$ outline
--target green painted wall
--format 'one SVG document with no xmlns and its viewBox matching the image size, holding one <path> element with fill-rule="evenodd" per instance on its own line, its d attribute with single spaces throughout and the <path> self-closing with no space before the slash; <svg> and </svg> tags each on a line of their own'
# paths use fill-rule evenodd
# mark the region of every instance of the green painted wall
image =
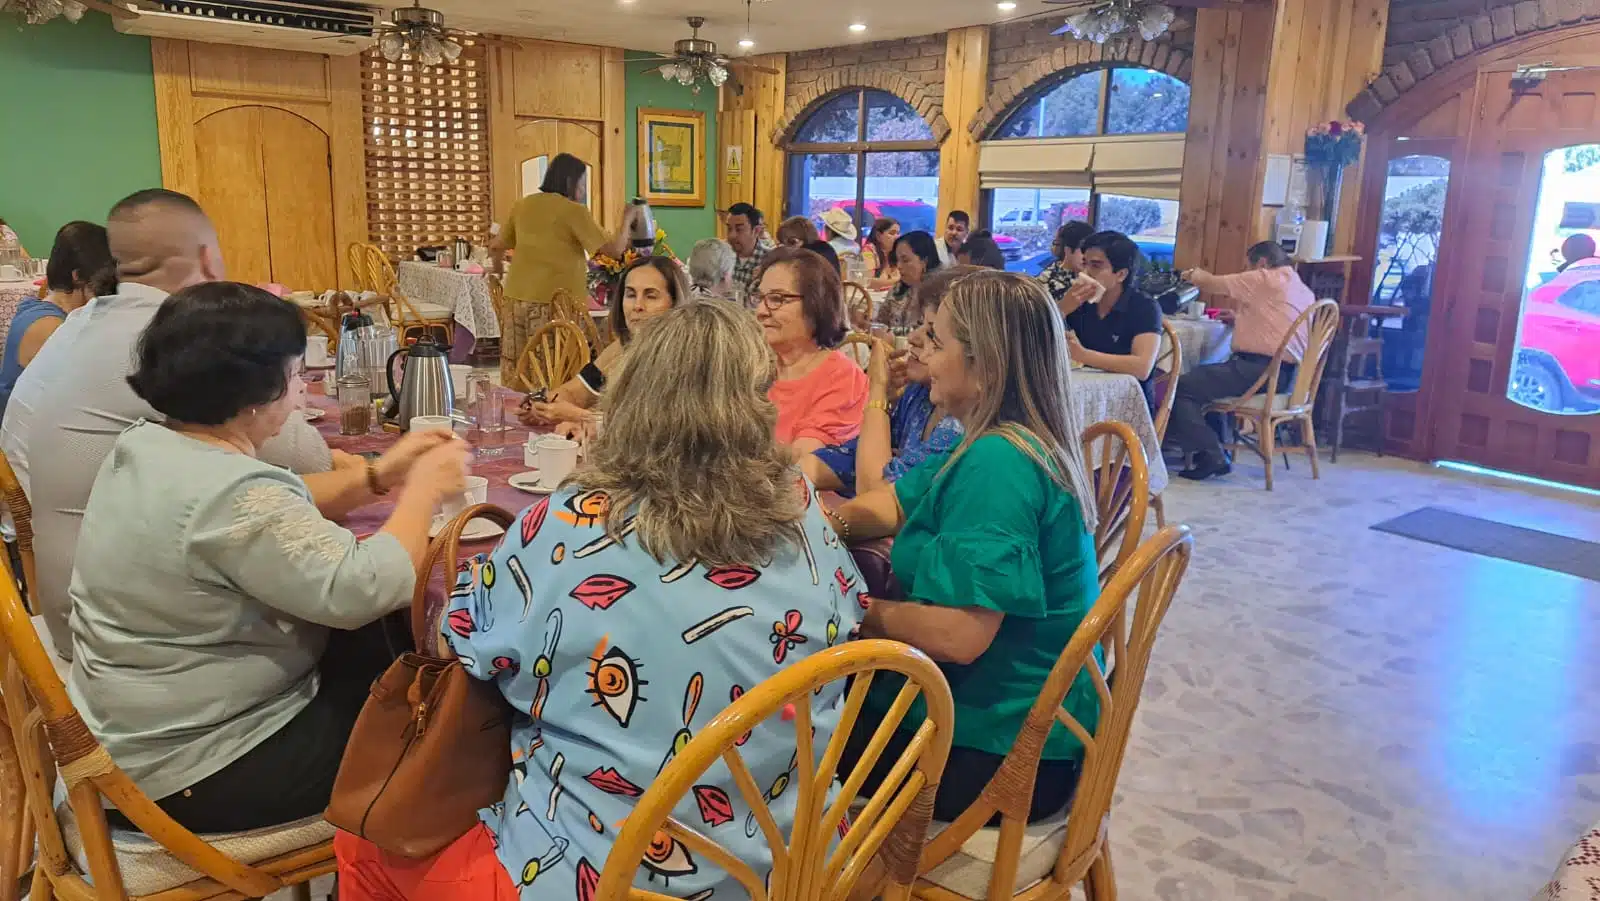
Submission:
<svg viewBox="0 0 1600 901">
<path fill-rule="evenodd" d="M 665 229 L 669 243 L 676 254 L 685 259 L 695 242 L 716 235 L 715 194 L 717 131 L 716 121 L 717 89 L 704 84 L 699 94 L 675 82 L 668 82 L 657 72 L 645 72 L 656 64 L 647 61 L 626 64 L 625 92 L 627 112 L 626 127 L 627 192 L 629 197 L 636 196 L 638 188 L 637 153 L 637 110 L 641 107 L 700 111 L 705 113 L 706 171 L 706 206 L 699 208 L 675 207 L 652 207 L 659 228 Z"/>
<path fill-rule="evenodd" d="M 45 26 L 20 26 L 13 14 L 0 15 L 0 78 L 7 131 L 0 143 L 0 215 L 15 229 L 32 256 L 47 256 L 58 227 L 76 218 L 102 223 L 112 203 L 139 189 L 161 186 L 161 176 L 150 40 L 115 32 L 106 16 L 89 11 L 77 25 L 58 18 Z"/>
</svg>

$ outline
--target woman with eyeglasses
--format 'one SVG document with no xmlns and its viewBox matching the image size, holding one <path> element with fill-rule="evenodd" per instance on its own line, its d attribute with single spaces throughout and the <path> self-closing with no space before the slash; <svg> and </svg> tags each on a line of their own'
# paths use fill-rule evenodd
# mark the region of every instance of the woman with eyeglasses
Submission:
<svg viewBox="0 0 1600 901">
<path fill-rule="evenodd" d="M 776 437 L 798 456 L 856 437 L 867 402 L 868 386 L 866 374 L 850 358 L 835 350 L 849 329 L 838 270 L 813 251 L 781 246 L 768 254 L 757 274 L 756 314 L 765 339 L 777 358 L 776 379 L 767 394 L 778 410 Z"/>
</svg>

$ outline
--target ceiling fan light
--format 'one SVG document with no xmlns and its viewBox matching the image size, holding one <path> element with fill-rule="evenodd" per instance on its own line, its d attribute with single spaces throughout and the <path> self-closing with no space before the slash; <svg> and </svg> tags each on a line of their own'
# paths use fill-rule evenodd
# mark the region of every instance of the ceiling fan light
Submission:
<svg viewBox="0 0 1600 901">
<path fill-rule="evenodd" d="M 441 47 L 443 55 L 447 61 L 454 63 L 459 59 L 463 52 L 463 48 L 461 44 L 451 39 L 446 39 L 441 42 Z"/>
<path fill-rule="evenodd" d="M 747 37 L 739 39 L 738 46 L 744 49 L 752 48 L 755 44 L 754 39 Z"/>
<path fill-rule="evenodd" d="M 720 65 L 713 65 L 708 72 L 709 79 L 712 84 L 719 87 L 725 83 L 728 77 L 728 70 Z"/>
<path fill-rule="evenodd" d="M 405 54 L 405 42 L 397 32 L 386 32 L 381 37 L 378 44 L 381 55 L 389 62 L 399 62 Z"/>
</svg>

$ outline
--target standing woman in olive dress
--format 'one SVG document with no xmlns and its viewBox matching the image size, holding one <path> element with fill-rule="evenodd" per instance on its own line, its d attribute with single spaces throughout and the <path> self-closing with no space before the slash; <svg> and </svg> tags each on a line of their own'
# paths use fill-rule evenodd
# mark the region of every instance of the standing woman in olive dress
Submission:
<svg viewBox="0 0 1600 901">
<path fill-rule="evenodd" d="M 551 160 L 539 192 L 517 200 L 499 234 L 489 245 L 495 273 L 503 272 L 505 251 L 516 250 L 504 286 L 507 321 L 501 323 L 502 384 L 527 391 L 515 367 L 533 333 L 551 319 L 551 303 L 557 291 L 565 291 L 573 300 L 586 305 L 587 258 L 599 252 L 620 259 L 627 247 L 629 230 L 640 208 L 630 205 L 624 208 L 620 230 L 609 237 L 587 209 L 587 163 L 570 154 L 560 153 Z"/>
</svg>

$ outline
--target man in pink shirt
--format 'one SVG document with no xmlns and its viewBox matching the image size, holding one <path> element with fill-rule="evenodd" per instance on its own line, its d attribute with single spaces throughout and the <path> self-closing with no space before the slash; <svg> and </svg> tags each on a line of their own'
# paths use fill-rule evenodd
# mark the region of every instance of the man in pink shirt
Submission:
<svg viewBox="0 0 1600 901">
<path fill-rule="evenodd" d="M 1192 456 L 1190 466 L 1179 474 L 1195 481 L 1230 472 L 1230 461 L 1220 444 L 1221 422 L 1209 423 L 1202 410 L 1213 401 L 1246 393 L 1266 369 L 1298 316 L 1316 301 L 1312 291 L 1302 282 L 1288 254 L 1276 242 L 1261 242 L 1247 250 L 1248 271 L 1231 275 L 1215 275 L 1198 268 L 1184 273 L 1185 280 L 1207 293 L 1224 295 L 1236 302 L 1234 310 L 1225 310 L 1219 318 L 1234 327 L 1231 358 L 1227 362 L 1199 367 L 1179 379 L 1168 431 L 1169 442 Z M 1307 339 L 1303 326 L 1290 340 L 1278 384 L 1285 391 L 1292 382 L 1294 369 L 1306 349 Z"/>
</svg>

